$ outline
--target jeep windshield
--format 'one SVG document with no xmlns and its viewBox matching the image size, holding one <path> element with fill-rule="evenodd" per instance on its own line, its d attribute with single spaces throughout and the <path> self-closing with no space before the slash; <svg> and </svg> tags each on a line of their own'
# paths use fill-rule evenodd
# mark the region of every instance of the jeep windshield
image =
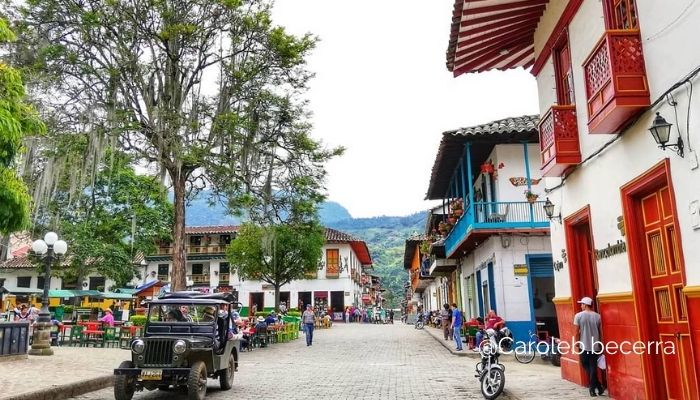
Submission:
<svg viewBox="0 0 700 400">
<path fill-rule="evenodd" d="M 216 304 L 196 304 L 188 302 L 180 302 L 182 303 L 159 304 L 151 304 L 149 310 L 148 319 L 149 323 L 181 323 L 205 325 L 209 325 L 215 323 L 219 311 Z"/>
</svg>

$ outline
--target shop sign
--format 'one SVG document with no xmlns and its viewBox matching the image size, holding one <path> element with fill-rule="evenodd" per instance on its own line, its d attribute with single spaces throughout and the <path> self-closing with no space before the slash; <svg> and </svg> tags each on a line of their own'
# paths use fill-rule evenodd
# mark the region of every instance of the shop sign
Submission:
<svg viewBox="0 0 700 400">
<path fill-rule="evenodd" d="M 527 264 L 514 264 L 513 267 L 514 271 L 514 275 L 519 276 L 527 276 L 529 271 L 528 268 Z"/>
<path fill-rule="evenodd" d="M 270 284 L 262 284 L 262 290 L 274 290 L 274 285 Z"/>
<path fill-rule="evenodd" d="M 344 294 L 344 296 L 350 296 L 350 292 L 349 291 L 345 291 Z"/>
<path fill-rule="evenodd" d="M 612 245 L 608 243 L 607 247 L 603 249 L 596 249 L 595 252 L 596 259 L 599 260 L 621 254 L 627 252 L 626 244 L 623 240 L 619 240 L 614 244 Z"/>
</svg>

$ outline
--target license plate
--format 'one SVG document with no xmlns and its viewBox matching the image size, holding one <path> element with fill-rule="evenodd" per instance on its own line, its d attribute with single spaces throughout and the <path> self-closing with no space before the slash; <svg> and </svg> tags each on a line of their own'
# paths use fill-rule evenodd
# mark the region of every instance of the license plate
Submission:
<svg viewBox="0 0 700 400">
<path fill-rule="evenodd" d="M 140 378 L 142 380 L 162 380 L 162 369 L 144 369 L 141 371 Z"/>
</svg>

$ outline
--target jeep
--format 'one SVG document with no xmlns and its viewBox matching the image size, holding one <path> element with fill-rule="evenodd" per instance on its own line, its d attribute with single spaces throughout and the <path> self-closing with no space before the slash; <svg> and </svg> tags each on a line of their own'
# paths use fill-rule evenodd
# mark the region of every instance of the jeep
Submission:
<svg viewBox="0 0 700 400">
<path fill-rule="evenodd" d="M 238 306 L 231 293 L 204 294 L 197 292 L 173 292 L 149 303 L 147 318 L 142 337 L 135 338 L 130 342 L 131 360 L 122 362 L 114 371 L 115 376 L 114 395 L 116 400 L 130 400 L 136 391 L 160 389 L 165 391 L 171 387 L 186 387 L 189 400 L 203 400 L 206 394 L 208 378 L 219 379 L 222 390 L 229 390 L 232 386 L 235 371 L 237 371 L 239 342 L 232 333 L 233 323 L 231 319 L 231 311 Z"/>
</svg>

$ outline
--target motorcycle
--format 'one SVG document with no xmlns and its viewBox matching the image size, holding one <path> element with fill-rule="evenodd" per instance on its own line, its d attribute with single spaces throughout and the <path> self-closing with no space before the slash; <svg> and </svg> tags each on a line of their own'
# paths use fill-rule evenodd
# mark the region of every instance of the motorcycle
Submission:
<svg viewBox="0 0 700 400">
<path fill-rule="evenodd" d="M 476 364 L 476 372 L 475 377 L 479 378 L 481 392 L 483 397 L 488 400 L 496 399 L 503 392 L 505 385 L 505 366 L 499 362 L 500 350 L 495 334 L 491 333 L 487 341 L 485 340 L 480 344 L 479 351 L 481 355 L 481 361 Z"/>
<path fill-rule="evenodd" d="M 415 329 L 423 329 L 424 325 L 424 319 L 423 314 L 418 314 L 418 316 L 414 326 Z"/>
<path fill-rule="evenodd" d="M 559 347 L 560 339 L 556 338 L 552 338 L 550 346 L 547 347 L 547 352 L 542 354 L 541 355 L 541 359 L 545 361 L 550 361 L 552 365 L 557 366 L 561 366 L 561 355 L 559 351 Z"/>
</svg>

